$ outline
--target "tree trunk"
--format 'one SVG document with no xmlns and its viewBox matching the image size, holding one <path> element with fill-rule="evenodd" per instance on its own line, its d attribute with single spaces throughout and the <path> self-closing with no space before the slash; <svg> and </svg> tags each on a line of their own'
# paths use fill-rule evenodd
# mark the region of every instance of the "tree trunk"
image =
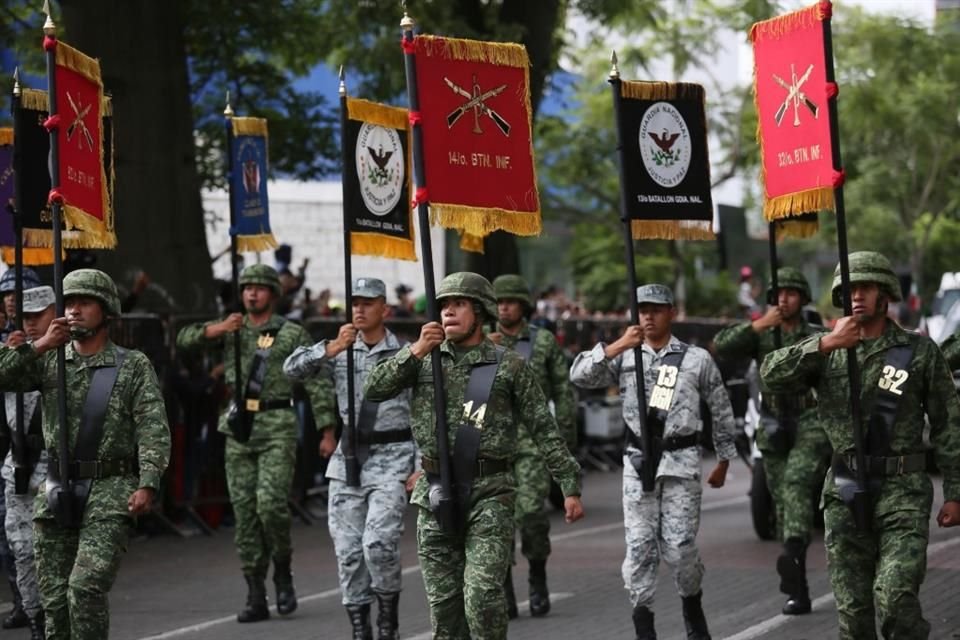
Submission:
<svg viewBox="0 0 960 640">
<path fill-rule="evenodd" d="M 193 126 L 183 33 L 183 10 L 181 1 L 155 2 L 148 0 L 61 0 L 66 42 L 100 59 L 106 93 L 112 93 L 115 129 L 115 205 L 118 245 L 115 251 L 97 251 L 97 266 L 111 274 L 122 289 L 130 286 L 135 271 L 144 270 L 154 283 L 142 297 L 143 307 L 152 311 L 209 312 L 216 310 L 211 265 L 205 235 L 204 218 L 194 152 Z"/>
</svg>

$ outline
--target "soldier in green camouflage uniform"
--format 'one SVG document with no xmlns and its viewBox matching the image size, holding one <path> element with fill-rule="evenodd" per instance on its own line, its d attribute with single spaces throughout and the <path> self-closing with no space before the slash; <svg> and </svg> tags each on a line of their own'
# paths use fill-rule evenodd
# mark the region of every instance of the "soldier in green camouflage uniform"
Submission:
<svg viewBox="0 0 960 640">
<path fill-rule="evenodd" d="M 788 397 L 765 395 L 761 409 L 761 420 L 756 431 L 757 444 L 762 453 L 768 487 L 775 504 L 778 536 L 785 548 L 777 564 L 781 579 L 781 590 L 789 596 L 782 610 L 785 615 L 809 614 L 811 605 L 806 578 L 806 550 L 810 540 L 814 517 L 814 504 L 822 488 L 822 478 L 829 462 L 830 446 L 826 434 L 817 420 L 816 401 L 812 392 L 806 390 L 799 395 Z M 794 345 L 819 330 L 806 323 L 801 308 L 811 300 L 810 286 L 800 270 L 790 267 L 780 267 L 777 273 L 778 291 L 768 290 L 769 307 L 765 315 L 751 322 L 740 323 L 724 329 L 715 336 L 714 341 L 718 356 L 748 357 L 760 363 L 766 355 L 775 349 L 774 332 L 779 326 L 782 346 Z M 794 425 L 785 424 L 781 416 L 793 419 Z"/>
<path fill-rule="evenodd" d="M 948 366 L 951 371 L 955 371 L 960 369 L 960 330 L 949 337 L 942 343 L 940 347 Z"/>
<path fill-rule="evenodd" d="M 810 387 L 817 391 L 820 420 L 835 453 L 823 492 L 826 532 L 825 538 L 831 581 L 838 609 L 840 640 L 868 640 L 876 637 L 876 616 L 884 638 L 911 639 L 929 637 L 930 624 L 923 618 L 918 595 L 925 573 L 933 488 L 925 469 L 923 433 L 926 415 L 930 426 L 930 441 L 943 476 L 944 503 L 937 518 L 940 527 L 960 524 L 960 406 L 947 365 L 933 340 L 904 330 L 886 316 L 888 303 L 901 300 L 899 284 L 887 258 L 875 252 L 860 252 L 849 255 L 853 316 L 839 319 L 832 332 L 818 334 L 768 355 L 761 365 L 762 384 L 773 393 L 799 393 Z M 858 531 L 851 510 L 843 500 L 856 475 L 847 360 L 847 348 L 855 348 L 859 365 L 869 498 L 872 509 L 869 531 Z M 873 417 L 878 398 L 897 397 L 889 430 Z M 890 364 L 886 360 L 905 347 L 913 353 L 902 370 Z M 841 306 L 839 266 L 833 280 L 833 304 Z"/>
<path fill-rule="evenodd" d="M 71 449 L 75 445 L 93 369 L 120 366 L 107 408 L 95 465 L 71 463 L 71 478 L 93 480 L 79 529 L 57 523 L 42 489 L 35 502 L 35 552 L 42 603 L 46 616 L 46 638 L 53 640 L 102 640 L 109 636 L 108 594 L 118 571 L 121 553 L 125 550 L 131 515 L 148 512 L 169 460 L 170 441 L 165 408 L 156 375 L 147 357 L 137 350 L 121 350 L 108 339 L 109 319 L 120 315 L 120 303 L 114 282 L 102 271 L 83 269 L 68 274 L 62 283 L 67 317 L 54 319 L 43 338 L 0 352 L 0 388 L 42 392 L 44 441 L 48 452 L 58 452 L 59 427 L 56 347 L 72 341 L 66 348 L 67 429 Z M 56 472 L 58 461 L 51 456 L 49 474 Z"/>
<path fill-rule="evenodd" d="M 227 436 L 225 463 L 228 487 L 236 521 L 235 541 L 248 589 L 247 605 L 238 615 L 238 622 L 255 622 L 269 618 L 264 581 L 272 556 L 278 613 L 286 615 L 295 611 L 297 604 L 291 570 L 292 545 L 290 537 L 291 517 L 287 503 L 295 470 L 298 424 L 292 397 L 292 382 L 283 374 L 283 362 L 298 347 L 311 345 L 313 341 L 303 328 L 273 313 L 273 306 L 281 294 L 278 274 L 273 268 L 261 263 L 245 267 L 239 279 L 246 314 L 234 313 L 220 321 L 195 324 L 182 328 L 177 337 L 177 347 L 186 352 L 204 349 L 224 349 L 226 384 L 232 389 L 236 386 L 234 352 L 230 335 L 240 331 L 241 377 L 244 393 L 242 409 L 253 414 L 249 440 L 241 443 L 230 430 L 227 410 L 221 417 L 219 430 Z M 317 426 L 334 423 L 332 382 L 323 378 L 315 378 L 304 383 L 312 404 Z M 258 397 L 246 397 L 252 366 L 258 352 L 263 356 L 266 366 Z"/>
<path fill-rule="evenodd" d="M 497 333 L 490 335 L 495 342 L 520 353 L 534 371 L 537 381 L 548 400 L 553 402 L 555 418 L 570 450 L 576 447 L 576 409 L 572 386 L 569 381 L 569 365 L 554 336 L 549 330 L 530 326 L 526 319 L 532 307 L 528 284 L 518 275 L 500 275 L 493 283 L 499 314 Z M 550 489 L 550 478 L 537 447 L 525 426 L 520 425 L 514 471 L 517 483 L 516 504 L 516 524 L 520 532 L 522 553 L 529 563 L 529 599 L 531 616 L 545 616 L 550 610 L 549 592 L 547 587 L 545 565 L 551 551 L 549 535 L 550 523 L 544 504 Z M 505 586 L 510 618 L 516 617 L 517 611 L 511 573 L 509 569 Z"/>
<path fill-rule="evenodd" d="M 517 447 L 517 424 L 526 424 L 552 475 L 558 480 L 564 493 L 567 522 L 583 517 L 579 496 L 579 468 L 566 447 L 533 372 L 518 353 L 498 347 L 483 335 L 482 322 L 495 320 L 498 313 L 491 284 L 475 273 L 454 273 L 443 279 L 437 292 L 443 324 L 431 321 L 422 328 L 419 339 L 376 367 L 365 381 L 365 397 L 372 402 L 384 401 L 412 387 L 412 428 L 426 474 L 418 479 L 411 500 L 420 508 L 417 527 L 418 551 L 430 608 L 433 637 L 437 640 L 500 640 L 507 637 L 507 614 L 503 586 L 510 559 L 514 528 L 515 500 L 514 458 Z M 478 456 L 468 504 L 462 505 L 463 524 L 456 534 L 442 529 L 430 510 L 429 489 L 439 470 L 433 398 L 432 350 L 439 346 L 442 361 L 451 452 L 455 450 L 459 430 L 475 427 L 462 424 L 467 419 L 480 431 Z M 489 399 L 481 408 L 465 406 L 464 399 L 473 366 L 498 364 Z"/>
</svg>

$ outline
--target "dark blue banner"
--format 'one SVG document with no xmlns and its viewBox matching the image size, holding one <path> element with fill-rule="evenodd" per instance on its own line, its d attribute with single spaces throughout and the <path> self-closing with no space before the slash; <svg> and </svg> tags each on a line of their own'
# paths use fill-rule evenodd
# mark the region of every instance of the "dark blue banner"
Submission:
<svg viewBox="0 0 960 640">
<path fill-rule="evenodd" d="M 268 164 L 266 120 L 254 118 L 232 118 L 233 134 L 231 149 L 232 174 L 230 178 L 230 190 L 231 206 L 236 218 L 230 233 L 237 236 L 239 251 L 262 251 L 276 246 L 270 227 L 267 186 Z"/>
</svg>

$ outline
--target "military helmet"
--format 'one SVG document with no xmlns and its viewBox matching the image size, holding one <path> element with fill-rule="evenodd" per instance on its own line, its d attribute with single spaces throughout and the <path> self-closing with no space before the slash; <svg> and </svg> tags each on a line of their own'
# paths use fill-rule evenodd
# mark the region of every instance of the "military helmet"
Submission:
<svg viewBox="0 0 960 640">
<path fill-rule="evenodd" d="M 119 316 L 121 312 L 121 304 L 116 286 L 111 277 L 102 271 L 95 269 L 78 269 L 66 275 L 63 280 L 63 297 L 82 296 L 93 298 L 102 303 L 106 316 Z"/>
<path fill-rule="evenodd" d="M 849 254 L 848 259 L 851 285 L 857 283 L 875 283 L 884 294 L 893 302 L 899 302 L 902 298 L 899 281 L 888 259 L 880 253 L 871 251 L 862 251 Z M 832 300 L 835 307 L 842 307 L 840 267 L 839 263 L 835 269 L 832 285 Z"/>
<path fill-rule="evenodd" d="M 253 264 L 244 268 L 239 276 L 238 284 L 241 290 L 247 285 L 260 285 L 268 287 L 273 291 L 275 295 L 280 296 L 282 292 L 278 273 L 274 268 L 264 264 Z"/>
<path fill-rule="evenodd" d="M 781 267 L 777 269 L 777 281 L 778 289 L 794 289 L 799 291 L 803 299 L 801 305 L 809 303 L 812 299 L 811 290 L 808 281 L 799 269 L 792 267 Z M 777 304 L 777 291 L 772 290 L 772 281 L 768 288 L 767 297 L 768 303 L 772 305 Z"/>
<path fill-rule="evenodd" d="M 436 297 L 438 301 L 447 298 L 459 297 L 471 299 L 479 303 L 490 319 L 496 319 L 498 315 L 497 303 L 493 287 L 487 279 L 477 273 L 469 272 L 458 272 L 446 276 L 441 282 L 437 290 Z"/>
<path fill-rule="evenodd" d="M 497 277 L 492 284 L 496 300 L 498 301 L 509 299 L 518 300 L 525 304 L 528 308 L 532 306 L 531 298 L 529 288 L 526 282 L 521 276 L 514 274 L 505 274 Z"/>
<path fill-rule="evenodd" d="M 9 268 L 0 278 L 0 295 L 10 293 L 15 291 L 15 268 Z M 25 290 L 43 286 L 36 272 L 28 267 L 24 267 L 22 271 L 22 283 L 24 291 Z"/>
</svg>

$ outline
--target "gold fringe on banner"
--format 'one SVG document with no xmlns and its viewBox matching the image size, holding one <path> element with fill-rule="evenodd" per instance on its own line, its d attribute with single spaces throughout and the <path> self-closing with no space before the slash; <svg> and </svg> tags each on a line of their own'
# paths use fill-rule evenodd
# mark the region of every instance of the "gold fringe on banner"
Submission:
<svg viewBox="0 0 960 640">
<path fill-rule="evenodd" d="M 0 146 L 8 146 L 13 144 L 13 129 L 5 127 L 6 128 L 0 128 Z"/>
<path fill-rule="evenodd" d="M 23 247 L 23 264 L 26 266 L 40 266 L 51 265 L 54 261 L 52 248 L 46 247 Z M 12 267 L 15 263 L 15 247 L 4 246 L 0 248 L 0 258 L 7 265 Z"/>
<path fill-rule="evenodd" d="M 496 230 L 504 230 L 516 235 L 527 236 L 539 235 L 543 229 L 539 209 L 532 212 L 511 211 L 497 208 L 483 208 L 461 205 L 430 202 L 431 224 L 459 230 L 464 233 L 483 237 Z"/>
<path fill-rule="evenodd" d="M 272 232 L 254 235 L 237 235 L 237 250 L 240 252 L 259 252 L 277 248 L 278 244 Z"/>
<path fill-rule="evenodd" d="M 484 254 L 484 237 L 479 236 L 463 232 L 461 232 L 459 246 L 461 250 L 480 254 Z"/>
<path fill-rule="evenodd" d="M 29 246 L 35 248 L 51 248 L 53 245 L 53 235 L 51 229 L 29 228 L 23 228 L 23 239 L 25 246 Z M 76 231 L 70 231 L 64 230 L 62 233 L 62 243 L 65 248 L 86 248 L 87 245 L 82 242 L 83 233 Z"/>
<path fill-rule="evenodd" d="M 785 239 L 791 238 L 796 239 L 804 239 L 812 237 L 819 231 L 819 223 L 818 219 L 787 218 L 779 221 L 775 227 L 775 240 L 779 242 Z"/>
<path fill-rule="evenodd" d="M 376 125 L 394 129 L 406 130 L 409 126 L 408 109 L 389 106 L 365 100 L 347 97 L 347 107 L 348 119 L 366 122 Z"/>
<path fill-rule="evenodd" d="M 776 40 L 798 30 L 810 28 L 817 22 L 821 22 L 831 17 L 831 2 L 824 1 L 797 11 L 756 23 L 750 29 L 749 38 L 752 43 L 760 40 Z"/>
<path fill-rule="evenodd" d="M 28 88 L 22 89 L 20 101 L 21 108 L 29 110 L 49 112 L 49 102 L 47 92 Z"/>
<path fill-rule="evenodd" d="M 83 76 L 88 80 L 98 85 L 100 88 L 102 98 L 102 79 L 99 61 L 58 40 L 56 48 L 56 65 L 65 67 Z"/>
<path fill-rule="evenodd" d="M 650 100 L 675 100 L 680 99 L 705 101 L 705 91 L 702 85 L 691 83 L 678 83 L 635 81 L 621 81 L 621 97 L 629 99 Z"/>
<path fill-rule="evenodd" d="M 352 232 L 350 236 L 351 250 L 352 255 L 362 255 L 412 261 L 416 261 L 417 257 L 413 240 L 389 236 L 384 234 L 361 232 Z"/>
<path fill-rule="evenodd" d="M 832 186 L 826 186 L 766 199 L 764 203 L 763 213 L 764 217 L 768 222 L 787 219 L 803 214 L 825 210 L 834 210 L 834 190 Z M 761 181 L 765 175 L 761 169 Z"/>
<path fill-rule="evenodd" d="M 117 241 L 116 235 L 112 226 L 108 226 L 111 219 L 108 208 L 107 195 L 107 185 L 104 177 L 103 185 L 104 213 L 104 221 L 100 221 L 83 210 L 67 203 L 63 207 L 64 217 L 68 230 L 80 231 L 75 240 L 71 244 L 64 236 L 64 246 L 72 248 L 101 249 L 112 249 L 116 247 Z"/>
<path fill-rule="evenodd" d="M 424 35 L 418 35 L 414 41 L 418 49 L 428 56 L 436 55 L 447 59 L 486 63 L 502 66 L 529 68 L 530 64 L 526 49 L 522 45 L 513 43 L 500 43 Z"/>
<path fill-rule="evenodd" d="M 263 118 L 247 117 L 233 117 L 231 120 L 234 136 L 240 136 L 244 135 L 255 136 L 268 137 L 268 133 L 267 120 Z"/>
<path fill-rule="evenodd" d="M 648 239 L 706 240 L 716 239 L 712 227 L 712 221 L 700 220 L 631 220 L 631 227 L 632 237 L 639 240 Z"/>
</svg>

